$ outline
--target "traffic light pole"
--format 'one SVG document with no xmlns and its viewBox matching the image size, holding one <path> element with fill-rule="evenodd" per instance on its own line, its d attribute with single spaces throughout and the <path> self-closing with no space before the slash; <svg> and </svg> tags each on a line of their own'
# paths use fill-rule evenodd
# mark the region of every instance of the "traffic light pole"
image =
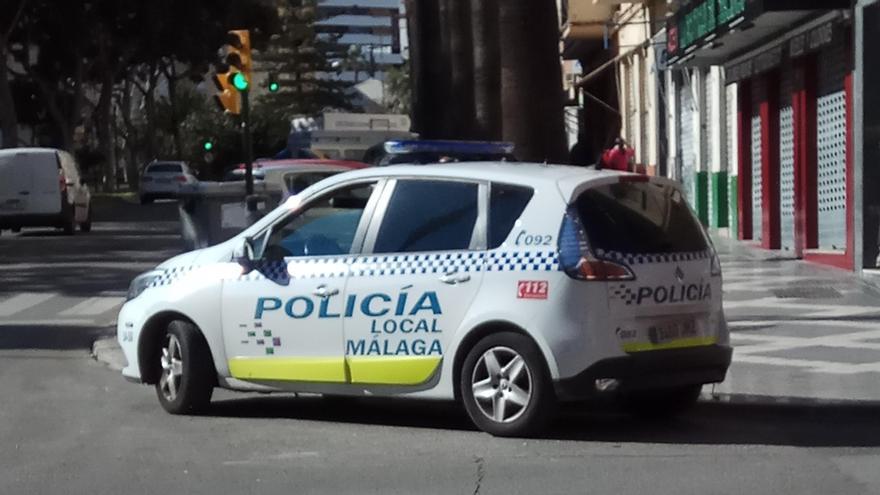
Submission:
<svg viewBox="0 0 880 495">
<path fill-rule="evenodd" d="M 242 136 L 245 165 L 246 195 L 249 197 L 254 194 L 253 168 L 253 157 L 251 131 L 250 113 L 249 94 L 249 90 L 240 91 L 241 99 Z M 248 201 L 248 208 L 252 210 L 255 205 L 252 205 Z"/>
</svg>

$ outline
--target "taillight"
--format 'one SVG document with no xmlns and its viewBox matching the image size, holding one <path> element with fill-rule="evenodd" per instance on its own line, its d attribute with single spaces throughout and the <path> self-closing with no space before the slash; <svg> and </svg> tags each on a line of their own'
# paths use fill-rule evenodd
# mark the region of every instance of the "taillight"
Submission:
<svg viewBox="0 0 880 495">
<path fill-rule="evenodd" d="M 590 281 L 623 281 L 634 280 L 635 276 L 629 268 L 624 265 L 615 262 L 588 257 L 584 257 L 580 261 L 577 268 L 577 278 Z"/>
<path fill-rule="evenodd" d="M 612 261 L 597 258 L 589 253 L 585 232 L 575 210 L 569 210 L 565 215 L 559 237 L 559 261 L 561 269 L 572 278 L 588 281 L 619 281 L 636 279 L 633 272 L 625 265 Z"/>
<path fill-rule="evenodd" d="M 183 183 L 187 182 L 187 180 L 186 176 L 176 176 L 175 179 L 176 180 L 179 182 Z"/>
<path fill-rule="evenodd" d="M 711 276 L 722 276 L 722 269 L 720 260 L 716 252 L 713 251 L 711 258 Z"/>
<path fill-rule="evenodd" d="M 67 191 L 67 182 L 66 177 L 63 171 L 64 170 L 59 169 L 59 187 L 61 192 L 63 193 Z"/>
</svg>

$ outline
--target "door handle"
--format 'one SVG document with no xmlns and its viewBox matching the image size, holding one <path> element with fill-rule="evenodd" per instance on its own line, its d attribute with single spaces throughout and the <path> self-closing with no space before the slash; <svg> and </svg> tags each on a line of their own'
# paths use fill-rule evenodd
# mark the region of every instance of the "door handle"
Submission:
<svg viewBox="0 0 880 495">
<path fill-rule="evenodd" d="M 470 275 L 466 274 L 460 275 L 456 272 L 451 272 L 443 275 L 438 279 L 442 282 L 451 285 L 468 282 L 470 279 Z"/>
<path fill-rule="evenodd" d="M 31 193 L 28 191 L 19 191 L 18 194 L 21 195 L 28 195 Z"/>
<path fill-rule="evenodd" d="M 334 288 L 335 289 L 329 289 L 324 285 L 319 285 L 313 292 L 314 295 L 323 298 L 327 298 L 339 294 L 339 290 Z"/>
</svg>

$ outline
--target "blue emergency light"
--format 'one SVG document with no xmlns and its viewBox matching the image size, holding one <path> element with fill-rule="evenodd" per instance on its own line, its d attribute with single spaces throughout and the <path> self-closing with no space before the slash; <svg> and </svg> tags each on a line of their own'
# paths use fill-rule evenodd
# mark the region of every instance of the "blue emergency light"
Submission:
<svg viewBox="0 0 880 495">
<path fill-rule="evenodd" d="M 479 141 L 425 140 L 396 140 L 385 142 L 384 147 L 386 153 L 396 155 L 414 153 L 436 153 L 453 155 L 462 154 L 507 155 L 512 154 L 514 149 L 513 143 L 505 142 Z"/>
</svg>

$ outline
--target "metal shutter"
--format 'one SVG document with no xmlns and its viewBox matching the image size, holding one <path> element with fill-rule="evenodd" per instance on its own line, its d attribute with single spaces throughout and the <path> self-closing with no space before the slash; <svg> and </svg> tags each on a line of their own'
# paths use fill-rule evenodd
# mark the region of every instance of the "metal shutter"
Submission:
<svg viewBox="0 0 880 495">
<path fill-rule="evenodd" d="M 678 91 L 679 105 L 679 144 L 680 148 L 679 153 L 681 164 L 681 174 L 680 178 L 690 204 L 694 207 L 695 195 L 695 164 L 693 119 L 694 115 L 694 105 L 690 80 L 685 72 L 684 82 L 679 87 Z"/>
<path fill-rule="evenodd" d="M 760 105 L 766 98 L 766 85 L 763 79 L 753 79 L 752 88 L 751 137 L 752 194 L 752 208 L 753 240 L 762 240 L 762 150 L 761 127 Z"/>
<path fill-rule="evenodd" d="M 838 39 L 831 45 L 822 49 L 819 58 L 818 70 L 817 115 L 817 142 L 818 246 L 821 250 L 844 250 L 846 246 L 846 116 L 844 83 L 847 56 L 842 38 Z"/>
<path fill-rule="evenodd" d="M 783 69 L 781 76 L 779 94 L 779 137 L 780 179 L 779 184 L 781 245 L 782 249 L 793 250 L 795 242 L 794 221 L 795 216 L 794 199 L 794 128 L 792 103 L 793 81 L 793 75 L 791 69 Z"/>
</svg>

